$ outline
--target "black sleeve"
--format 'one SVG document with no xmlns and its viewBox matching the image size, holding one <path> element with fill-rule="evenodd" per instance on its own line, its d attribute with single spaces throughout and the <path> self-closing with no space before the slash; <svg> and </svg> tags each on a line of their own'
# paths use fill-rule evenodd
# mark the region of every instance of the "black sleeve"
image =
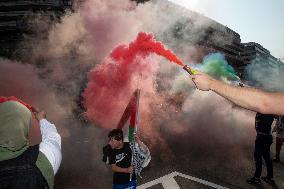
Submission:
<svg viewBox="0 0 284 189">
<path fill-rule="evenodd" d="M 109 144 L 103 147 L 103 157 L 102 161 L 106 163 L 107 163 L 107 158 L 109 158 L 112 153 L 112 149 L 110 145 Z"/>
<path fill-rule="evenodd" d="M 128 141 L 127 146 L 128 144 L 128 151 L 132 154 L 133 153 L 132 150 L 131 145 Z M 135 145 L 134 143 L 133 145 Z"/>
<path fill-rule="evenodd" d="M 111 165 L 112 164 L 116 164 L 115 158 L 115 154 L 114 154 L 113 150 L 112 150 L 108 157 L 109 157 L 109 164 Z"/>
</svg>

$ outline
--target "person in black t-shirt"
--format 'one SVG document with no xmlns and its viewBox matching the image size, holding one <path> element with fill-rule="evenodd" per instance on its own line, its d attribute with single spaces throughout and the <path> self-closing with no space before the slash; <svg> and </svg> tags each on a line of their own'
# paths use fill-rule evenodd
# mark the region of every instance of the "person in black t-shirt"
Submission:
<svg viewBox="0 0 284 189">
<path fill-rule="evenodd" d="M 108 135 L 109 141 L 108 145 L 106 145 L 103 149 L 103 161 L 111 165 L 111 168 L 113 172 L 113 189 L 126 189 L 124 188 L 135 189 L 136 187 L 136 175 L 131 164 L 132 158 L 132 151 L 129 143 L 127 142 L 123 142 L 123 133 L 121 129 L 113 129 Z"/>
<path fill-rule="evenodd" d="M 270 157 L 270 147 L 272 143 L 273 139 L 271 133 L 271 126 L 274 120 L 275 116 L 276 115 L 257 113 L 255 119 L 255 127 L 257 134 L 255 142 L 255 148 L 254 155 L 256 170 L 255 168 L 255 173 L 253 177 L 247 180 L 248 183 L 253 184 L 261 184 L 260 176 L 261 176 L 262 168 L 262 158 L 264 159 L 266 164 L 267 170 L 267 176 L 265 177 L 261 177 L 262 178 L 261 179 L 270 184 L 275 184 L 275 182 L 273 179 L 273 170 L 272 161 Z"/>
</svg>

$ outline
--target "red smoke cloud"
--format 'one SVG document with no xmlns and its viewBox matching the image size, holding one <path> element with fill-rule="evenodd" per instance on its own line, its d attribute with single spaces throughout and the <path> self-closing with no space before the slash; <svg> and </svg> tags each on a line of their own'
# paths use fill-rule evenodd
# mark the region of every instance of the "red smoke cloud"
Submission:
<svg viewBox="0 0 284 189">
<path fill-rule="evenodd" d="M 143 87 L 141 86 L 133 86 L 133 83 L 136 78 L 151 75 L 152 65 L 151 63 L 145 63 L 145 58 L 153 53 L 160 55 L 171 61 L 183 66 L 183 63 L 178 59 L 176 55 L 169 50 L 167 50 L 161 42 L 155 41 L 152 35 L 142 32 L 138 34 L 136 39 L 128 45 L 121 45 L 115 48 L 107 58 L 100 64 L 95 67 L 89 74 L 89 81 L 83 95 L 84 99 L 83 103 L 86 109 L 86 115 L 89 120 L 99 124 L 104 127 L 114 128 L 125 107 L 130 96 L 137 87 Z"/>
</svg>

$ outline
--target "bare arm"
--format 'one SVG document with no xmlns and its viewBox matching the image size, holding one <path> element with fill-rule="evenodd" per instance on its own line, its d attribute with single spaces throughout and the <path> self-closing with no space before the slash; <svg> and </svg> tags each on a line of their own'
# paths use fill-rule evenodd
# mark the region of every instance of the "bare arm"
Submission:
<svg viewBox="0 0 284 189">
<path fill-rule="evenodd" d="M 111 164 L 112 171 L 115 172 L 128 173 L 132 173 L 133 171 L 133 170 L 132 166 L 131 166 L 127 168 L 122 168 L 114 164 Z"/>
<path fill-rule="evenodd" d="M 269 114 L 284 115 L 284 93 L 270 93 L 255 89 L 251 88 L 245 88 L 232 86 L 220 81 L 214 79 L 204 74 L 197 74 L 193 76 L 190 76 L 198 89 L 206 91 L 211 90 L 223 97 L 244 108 L 248 109 L 265 114 Z"/>
</svg>

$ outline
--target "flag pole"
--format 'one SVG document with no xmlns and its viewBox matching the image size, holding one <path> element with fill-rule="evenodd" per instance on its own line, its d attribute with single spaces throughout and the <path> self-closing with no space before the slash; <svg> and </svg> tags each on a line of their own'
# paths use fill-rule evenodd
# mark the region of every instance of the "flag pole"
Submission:
<svg viewBox="0 0 284 189">
<path fill-rule="evenodd" d="M 138 128 L 138 115 L 139 103 L 140 93 L 140 89 L 138 89 L 134 92 L 138 93 L 136 95 L 136 103 L 135 118 L 135 127 L 134 131 L 133 136 L 135 136 L 137 134 Z M 132 152 L 131 162 L 131 166 L 133 166 L 133 171 L 135 171 L 135 169 L 133 165 L 134 156 L 135 142 L 135 137 L 134 137 L 133 138 L 133 144 L 131 148 Z M 130 181 L 132 181 L 132 172 L 130 175 Z"/>
</svg>

